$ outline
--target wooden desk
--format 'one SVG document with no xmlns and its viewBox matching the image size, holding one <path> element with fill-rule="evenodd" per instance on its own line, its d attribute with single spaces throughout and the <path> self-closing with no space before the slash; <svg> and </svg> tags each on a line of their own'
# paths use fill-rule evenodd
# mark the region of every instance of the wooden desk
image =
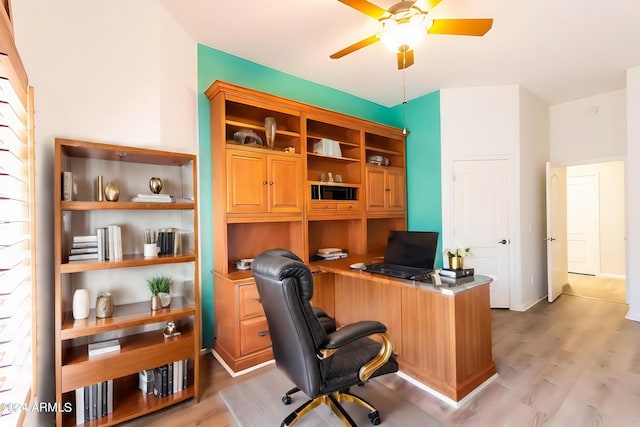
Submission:
<svg viewBox="0 0 640 427">
<path fill-rule="evenodd" d="M 315 291 L 312 303 L 320 306 L 336 319 L 338 326 L 361 320 L 378 320 L 387 325 L 388 332 L 394 345 L 401 371 L 456 403 L 497 372 L 492 357 L 489 287 L 492 279 L 485 276 L 476 276 L 474 282 L 455 288 L 437 288 L 430 284 L 392 278 L 351 269 L 349 265 L 356 262 L 371 262 L 366 257 L 350 256 L 344 259 L 311 263 L 313 270 L 317 273 L 314 277 Z"/>
</svg>

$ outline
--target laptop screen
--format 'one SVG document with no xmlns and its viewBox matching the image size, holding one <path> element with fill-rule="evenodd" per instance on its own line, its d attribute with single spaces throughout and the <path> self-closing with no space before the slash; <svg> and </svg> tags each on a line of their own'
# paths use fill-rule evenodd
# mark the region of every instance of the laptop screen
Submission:
<svg viewBox="0 0 640 427">
<path fill-rule="evenodd" d="M 393 264 L 428 269 L 434 268 L 438 237 L 438 232 L 400 231 L 393 230 L 389 232 L 384 261 L 385 264 Z"/>
</svg>

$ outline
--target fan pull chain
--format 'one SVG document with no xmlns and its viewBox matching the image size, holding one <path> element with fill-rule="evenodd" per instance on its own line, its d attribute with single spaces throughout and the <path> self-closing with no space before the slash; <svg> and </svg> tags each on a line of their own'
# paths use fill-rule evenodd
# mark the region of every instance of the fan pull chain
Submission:
<svg viewBox="0 0 640 427">
<path fill-rule="evenodd" d="M 405 135 L 407 134 L 406 125 L 406 106 L 407 102 L 406 97 L 406 49 L 403 53 L 403 108 L 403 127 L 402 134 Z"/>
</svg>

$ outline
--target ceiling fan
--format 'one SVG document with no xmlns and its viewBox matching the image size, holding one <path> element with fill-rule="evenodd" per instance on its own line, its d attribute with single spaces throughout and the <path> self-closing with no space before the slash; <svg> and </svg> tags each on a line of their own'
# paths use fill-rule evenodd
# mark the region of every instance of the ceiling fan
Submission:
<svg viewBox="0 0 640 427">
<path fill-rule="evenodd" d="M 391 51 L 397 54 L 398 69 L 404 69 L 414 64 L 414 47 L 428 34 L 482 36 L 492 28 L 493 19 L 428 19 L 427 14 L 442 0 L 399 1 L 386 10 L 366 0 L 337 0 L 342 3 L 353 8 L 378 21 L 382 24 L 381 32 L 368 37 L 349 46 L 333 54 L 330 58 L 337 59 L 355 51 L 380 41 Z"/>
</svg>

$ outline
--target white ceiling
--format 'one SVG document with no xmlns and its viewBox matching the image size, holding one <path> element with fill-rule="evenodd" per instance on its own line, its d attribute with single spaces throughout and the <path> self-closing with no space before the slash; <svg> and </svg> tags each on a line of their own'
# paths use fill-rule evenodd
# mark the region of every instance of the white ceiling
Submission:
<svg viewBox="0 0 640 427">
<path fill-rule="evenodd" d="M 430 18 L 494 18 L 493 28 L 483 37 L 429 35 L 415 51 L 415 64 L 406 71 L 406 95 L 409 100 L 443 88 L 518 84 L 552 105 L 625 87 L 625 69 L 640 65 L 640 0 L 444 0 L 430 12 Z M 397 69 L 395 55 L 378 43 L 336 60 L 329 59 L 330 54 L 379 31 L 378 22 L 335 0 L 158 0 L 197 42 L 289 74 L 318 83 L 388 106 L 397 105 L 403 101 L 403 72 Z M 384 9 L 397 2 L 393 0 L 371 0 Z"/>
</svg>

